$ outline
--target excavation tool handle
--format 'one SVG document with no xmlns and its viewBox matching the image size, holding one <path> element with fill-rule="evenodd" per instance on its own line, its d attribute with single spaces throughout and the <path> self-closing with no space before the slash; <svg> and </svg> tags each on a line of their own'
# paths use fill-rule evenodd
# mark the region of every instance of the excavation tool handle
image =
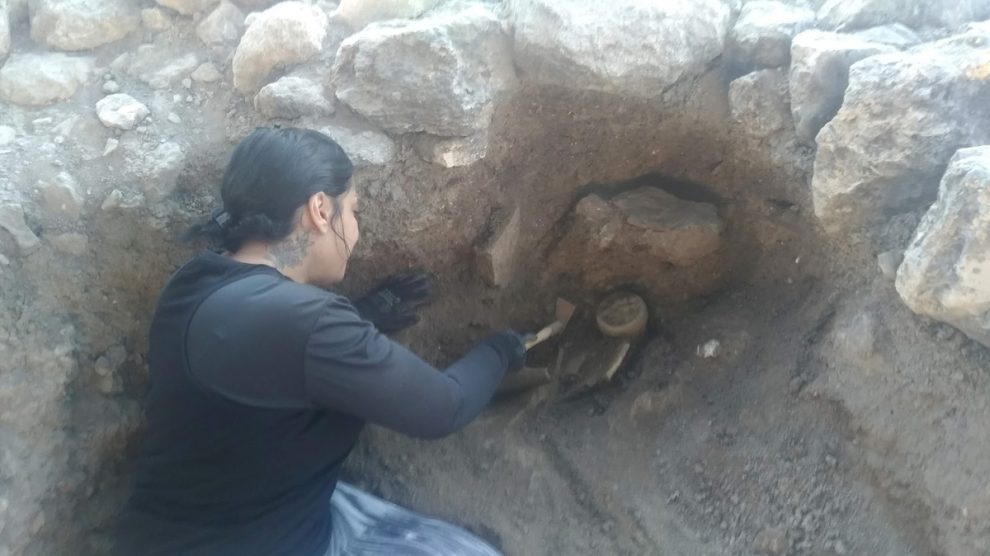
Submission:
<svg viewBox="0 0 990 556">
<path fill-rule="evenodd" d="M 558 321 L 547 326 L 535 334 L 532 334 L 526 337 L 525 342 L 528 351 L 537 345 L 558 334 L 564 329 L 566 323 Z"/>
</svg>

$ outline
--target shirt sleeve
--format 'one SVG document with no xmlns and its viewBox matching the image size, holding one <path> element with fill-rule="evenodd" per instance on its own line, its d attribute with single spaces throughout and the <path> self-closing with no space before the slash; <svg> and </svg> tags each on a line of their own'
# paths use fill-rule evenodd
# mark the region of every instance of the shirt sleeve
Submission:
<svg viewBox="0 0 990 556">
<path fill-rule="evenodd" d="M 306 345 L 304 367 L 306 391 L 312 402 L 319 406 L 343 412 L 411 436 L 426 438 L 439 438 L 455 432 L 473 420 L 488 403 L 505 373 L 508 363 L 498 350 L 482 342 L 442 373 L 407 349 L 384 336 L 370 323 L 361 319 L 349 301 L 337 295 L 328 300 L 326 310 L 317 320 Z"/>
</svg>

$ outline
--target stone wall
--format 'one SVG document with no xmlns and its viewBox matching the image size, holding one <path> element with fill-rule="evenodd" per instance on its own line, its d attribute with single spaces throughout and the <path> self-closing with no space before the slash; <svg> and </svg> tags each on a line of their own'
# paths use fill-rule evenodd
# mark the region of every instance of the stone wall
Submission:
<svg viewBox="0 0 990 556">
<path fill-rule="evenodd" d="M 990 26 L 965 23 L 990 16 L 981 2 L 795 2 L 709 0 L 566 2 L 548 0 L 369 2 L 238 0 L 11 0 L 0 6 L 0 368 L 0 554 L 61 554 L 68 545 L 98 553 L 106 549 L 106 531 L 127 490 L 127 455 L 140 425 L 140 398 L 147 381 L 144 357 L 148 316 L 165 277 L 193 251 L 176 239 L 185 227 L 218 206 L 217 182 L 229 149 L 256 126 L 278 124 L 320 129 L 340 142 L 356 163 L 355 181 L 366 201 L 363 239 L 347 290 L 360 289 L 366 278 L 417 265 L 437 272 L 452 301 L 409 340 L 424 347 L 443 338 L 451 353 L 477 335 L 458 324 L 470 319 L 479 329 L 537 321 L 560 284 L 600 289 L 631 281 L 668 302 L 714 289 L 746 268 L 742 246 L 769 247 L 773 241 L 755 221 L 768 202 L 814 213 L 837 246 L 860 238 L 877 251 L 901 251 L 938 192 L 948 163 L 975 168 L 951 170 L 902 267 L 898 283 L 907 300 L 941 295 L 916 284 L 944 282 L 945 263 L 925 266 L 920 259 L 953 260 L 971 273 L 982 250 L 947 253 L 944 238 L 971 229 L 950 207 L 984 210 L 986 177 L 969 149 L 990 141 Z M 974 308 L 908 301 L 914 309 L 952 323 L 984 342 Z M 711 195 L 695 200 L 657 182 L 629 192 L 610 185 L 651 174 L 706 185 Z M 990 286 L 974 278 L 964 286 L 985 295 Z M 819 241 L 813 220 L 806 220 L 808 238 Z"/>
</svg>

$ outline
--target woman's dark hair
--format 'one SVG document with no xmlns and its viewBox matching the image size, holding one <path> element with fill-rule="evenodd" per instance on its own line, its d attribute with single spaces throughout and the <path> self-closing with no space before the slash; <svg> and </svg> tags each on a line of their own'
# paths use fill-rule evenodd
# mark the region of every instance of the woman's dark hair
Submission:
<svg viewBox="0 0 990 556">
<path fill-rule="evenodd" d="M 295 128 L 258 128 L 238 144 L 232 154 L 224 174 L 221 189 L 223 209 L 214 212 L 209 221 L 193 226 L 186 234 L 186 240 L 207 240 L 231 252 L 236 251 L 247 241 L 257 240 L 275 242 L 288 237 L 295 227 L 295 213 L 314 193 L 323 192 L 333 200 L 335 224 L 340 218 L 339 197 L 348 191 L 353 165 L 343 149 L 329 137 L 317 131 Z"/>
</svg>

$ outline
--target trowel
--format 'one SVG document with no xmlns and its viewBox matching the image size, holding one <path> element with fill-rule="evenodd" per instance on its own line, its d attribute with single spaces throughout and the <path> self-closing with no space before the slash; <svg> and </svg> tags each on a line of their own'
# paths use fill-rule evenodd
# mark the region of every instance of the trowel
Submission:
<svg viewBox="0 0 990 556">
<path fill-rule="evenodd" d="M 555 336 L 561 334 L 576 310 L 576 305 L 562 298 L 558 298 L 556 302 L 554 322 L 535 333 L 527 335 L 524 340 L 527 351 Z M 547 367 L 524 367 L 524 368 L 506 377 L 497 391 L 500 395 L 528 390 L 550 382 L 551 378 Z"/>
</svg>

